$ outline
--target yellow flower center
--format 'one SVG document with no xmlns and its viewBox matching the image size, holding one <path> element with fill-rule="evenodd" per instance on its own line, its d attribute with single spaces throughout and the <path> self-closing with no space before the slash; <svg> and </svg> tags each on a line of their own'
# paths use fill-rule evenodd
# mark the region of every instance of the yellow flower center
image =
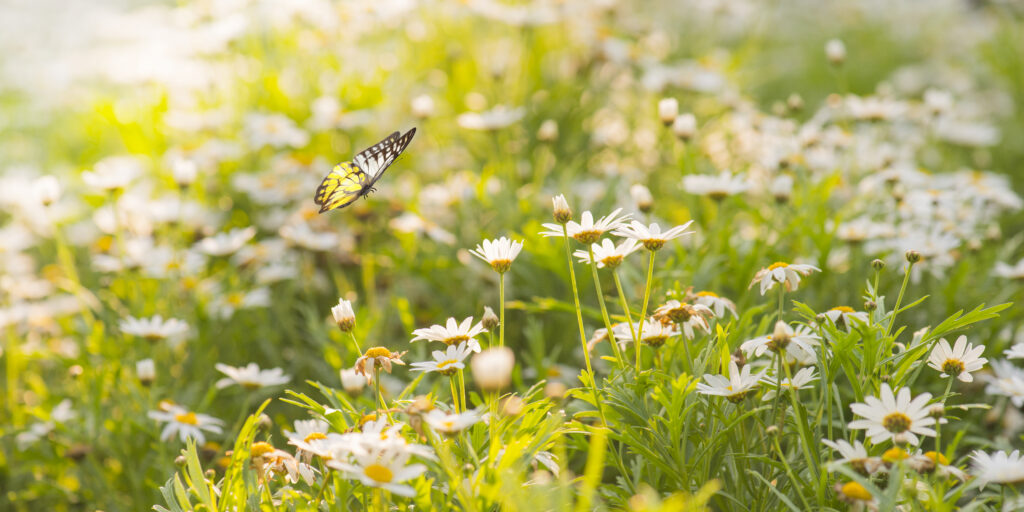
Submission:
<svg viewBox="0 0 1024 512">
<path fill-rule="evenodd" d="M 891 463 L 906 459 L 910 455 L 905 451 L 898 447 L 894 447 L 885 451 L 882 456 L 883 460 Z"/>
<path fill-rule="evenodd" d="M 710 297 L 717 298 L 719 297 L 716 293 L 708 291 L 701 291 L 696 294 L 697 297 Z"/>
<path fill-rule="evenodd" d="M 945 465 L 949 465 L 949 459 L 942 454 L 934 451 L 929 451 L 923 454 L 937 464 Z"/>
<path fill-rule="evenodd" d="M 387 348 L 383 347 L 374 347 L 369 349 L 365 352 L 364 357 L 370 358 L 385 357 L 391 357 L 391 352 Z"/>
<path fill-rule="evenodd" d="M 768 271 L 774 270 L 778 268 L 782 268 L 790 266 L 788 265 L 790 264 L 783 262 L 776 262 L 767 267 Z"/>
<path fill-rule="evenodd" d="M 910 428 L 912 421 L 908 416 L 900 412 L 894 412 L 885 416 L 882 421 L 882 426 L 892 433 L 901 433 L 906 431 Z"/>
<path fill-rule="evenodd" d="M 843 313 L 855 313 L 855 310 L 850 307 L 846 306 L 839 306 L 831 309 L 831 311 L 837 311 Z"/>
<path fill-rule="evenodd" d="M 619 255 L 609 256 L 604 258 L 600 261 L 604 266 L 612 268 L 617 267 L 624 260 L 623 256 Z"/>
<path fill-rule="evenodd" d="M 647 251 L 656 251 L 660 249 L 665 245 L 666 241 L 663 239 L 653 238 L 642 240 L 643 245 Z"/>
<path fill-rule="evenodd" d="M 191 425 L 198 425 L 198 419 L 196 414 L 192 412 L 188 412 L 183 414 L 179 414 L 175 416 L 175 420 L 179 423 Z"/>
<path fill-rule="evenodd" d="M 657 335 L 653 336 L 645 336 L 642 341 L 646 344 L 654 348 L 657 348 L 663 345 L 666 341 L 668 337 L 663 335 Z"/>
<path fill-rule="evenodd" d="M 375 421 L 377 419 L 377 415 L 374 413 L 369 413 L 371 414 L 364 415 L 360 420 L 360 425 L 362 425 L 366 423 L 371 421 Z"/>
<path fill-rule="evenodd" d="M 955 377 L 962 373 L 965 369 L 965 365 L 962 361 L 955 359 L 947 359 L 942 365 L 942 372 Z"/>
<path fill-rule="evenodd" d="M 274 451 L 274 447 L 270 443 L 264 442 L 257 442 L 252 445 L 250 452 L 250 457 L 255 458 L 261 457 L 265 455 Z"/>
<path fill-rule="evenodd" d="M 448 345 L 456 345 L 462 342 L 470 340 L 468 335 L 457 335 L 443 339 L 442 342 Z"/>
<path fill-rule="evenodd" d="M 867 489 L 857 482 L 848 482 L 842 486 L 841 491 L 844 496 L 855 500 L 864 501 L 868 501 L 872 499 L 872 495 Z"/>
<path fill-rule="evenodd" d="M 243 293 L 238 292 L 234 292 L 227 295 L 225 299 L 227 303 L 231 304 L 233 306 L 240 306 L 243 302 L 245 297 Z"/>
<path fill-rule="evenodd" d="M 512 261 L 508 259 L 494 259 L 489 262 L 495 272 L 502 274 L 506 272 L 510 269 Z"/>
<path fill-rule="evenodd" d="M 377 482 L 383 483 L 387 483 L 391 482 L 394 476 L 392 471 L 388 467 L 378 464 L 372 464 L 364 468 L 364 474 L 371 479 Z"/>
<path fill-rule="evenodd" d="M 602 231 L 598 230 L 582 230 L 573 235 L 574 239 L 581 243 L 589 245 L 598 241 L 603 233 Z"/>
<path fill-rule="evenodd" d="M 326 439 L 326 434 L 319 432 L 313 432 L 304 438 L 304 442 L 310 442 L 315 440 Z"/>
<path fill-rule="evenodd" d="M 458 370 L 453 365 L 459 362 L 458 360 L 454 359 L 450 359 L 437 363 L 437 371 L 443 375 L 449 375 L 453 374 Z"/>
<path fill-rule="evenodd" d="M 454 428 L 454 424 L 455 424 L 453 420 L 447 420 L 441 423 L 444 428 L 450 430 Z"/>
</svg>

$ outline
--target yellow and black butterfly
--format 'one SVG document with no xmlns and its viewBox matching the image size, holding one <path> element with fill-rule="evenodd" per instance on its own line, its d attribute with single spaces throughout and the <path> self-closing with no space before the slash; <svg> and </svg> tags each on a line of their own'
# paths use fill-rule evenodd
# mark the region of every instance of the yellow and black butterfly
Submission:
<svg viewBox="0 0 1024 512">
<path fill-rule="evenodd" d="M 396 131 L 383 140 L 356 155 L 352 161 L 339 164 L 325 177 L 315 192 L 314 200 L 316 204 L 321 206 L 320 213 L 344 207 L 375 190 L 374 185 L 384 172 L 407 147 L 417 130 L 413 128 L 404 134 Z"/>
</svg>

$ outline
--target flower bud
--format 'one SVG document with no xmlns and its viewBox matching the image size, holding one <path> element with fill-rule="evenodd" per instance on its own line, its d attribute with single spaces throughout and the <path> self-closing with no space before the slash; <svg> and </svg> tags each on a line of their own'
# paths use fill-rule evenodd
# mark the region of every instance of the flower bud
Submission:
<svg viewBox="0 0 1024 512">
<path fill-rule="evenodd" d="M 675 118 L 675 120 L 672 124 L 673 133 L 679 138 L 684 141 L 688 141 L 695 135 L 697 128 L 697 121 L 694 115 L 690 113 L 685 113 Z"/>
<path fill-rule="evenodd" d="M 486 330 L 490 331 L 499 326 L 500 322 L 499 318 L 489 306 L 485 306 L 484 314 L 481 320 L 481 324 Z"/>
<path fill-rule="evenodd" d="M 520 397 L 514 395 L 508 397 L 502 401 L 502 413 L 506 416 L 517 416 L 522 413 L 525 405 L 524 400 Z"/>
<path fill-rule="evenodd" d="M 648 213 L 653 207 L 653 197 L 649 189 L 645 186 L 641 184 L 635 184 L 630 187 L 630 193 L 639 210 L 644 213 Z"/>
<path fill-rule="evenodd" d="M 155 364 L 153 359 L 148 358 L 138 361 L 136 364 L 136 371 L 137 377 L 142 384 L 147 387 L 151 385 L 155 379 Z"/>
<path fill-rule="evenodd" d="M 885 268 L 886 265 L 884 261 L 880 259 L 874 259 L 871 263 L 872 268 L 877 271 L 880 271 Z"/>
<path fill-rule="evenodd" d="M 867 301 L 866 301 L 864 305 L 864 309 L 869 312 L 873 311 L 877 309 L 877 304 L 875 301 L 869 300 Z"/>
<path fill-rule="evenodd" d="M 558 123 L 552 119 L 546 119 L 540 126 L 537 133 L 537 140 L 544 142 L 551 142 L 557 140 L 559 133 Z"/>
<path fill-rule="evenodd" d="M 938 419 L 944 417 L 944 404 L 938 403 L 929 407 L 928 411 L 928 415 L 933 418 Z"/>
<path fill-rule="evenodd" d="M 674 98 L 663 98 L 658 103 L 658 116 L 665 126 L 671 126 L 679 114 L 679 110 L 678 101 Z"/>
<path fill-rule="evenodd" d="M 546 397 L 552 400 L 562 400 L 564 397 L 568 389 L 566 385 L 560 382 L 548 382 L 545 387 L 544 392 Z"/>
<path fill-rule="evenodd" d="M 839 39 L 831 39 L 826 43 L 825 48 L 826 57 L 827 57 L 830 63 L 837 66 L 842 64 L 845 60 L 847 55 L 845 44 Z"/>
<path fill-rule="evenodd" d="M 908 250 L 905 255 L 906 259 L 909 263 L 914 264 L 921 261 L 922 257 L 921 253 L 915 250 Z"/>
<path fill-rule="evenodd" d="M 774 437 L 778 435 L 779 433 L 779 428 L 775 425 L 771 425 L 766 428 L 765 433 L 770 437 Z"/>
<path fill-rule="evenodd" d="M 342 332 L 350 333 L 354 329 L 356 320 L 350 300 L 339 299 L 338 305 L 332 307 L 331 311 L 335 321 Z"/>
<path fill-rule="evenodd" d="M 490 391 L 498 391 L 508 386 L 511 381 L 511 375 L 514 365 L 514 355 L 511 349 L 504 347 L 496 347 L 487 349 L 476 355 L 471 359 L 471 368 L 474 379 L 480 388 Z"/>
<path fill-rule="evenodd" d="M 565 224 L 572 220 L 573 216 L 572 210 L 570 208 L 564 195 L 561 194 L 553 197 L 553 216 L 555 221 L 560 224 Z"/>
<path fill-rule="evenodd" d="M 804 103 L 803 99 L 800 95 L 796 93 L 792 93 L 787 99 L 787 107 L 792 111 L 798 111 L 803 109 Z"/>
</svg>

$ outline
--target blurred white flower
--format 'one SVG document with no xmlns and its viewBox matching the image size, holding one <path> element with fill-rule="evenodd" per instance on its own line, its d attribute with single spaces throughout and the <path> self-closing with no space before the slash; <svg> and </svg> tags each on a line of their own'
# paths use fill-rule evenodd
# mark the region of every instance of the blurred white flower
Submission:
<svg viewBox="0 0 1024 512">
<path fill-rule="evenodd" d="M 515 108 L 509 108 L 499 105 L 490 110 L 481 113 L 469 112 L 461 114 L 457 117 L 456 121 L 459 126 L 466 129 L 477 130 L 495 130 L 509 126 L 521 120 L 525 114 L 525 109 L 521 107 Z"/>
<path fill-rule="evenodd" d="M 197 444 L 201 445 L 205 443 L 205 432 L 221 433 L 223 421 L 208 415 L 196 413 L 176 405 L 169 405 L 163 410 L 149 411 L 147 417 L 165 424 L 160 436 L 161 440 L 166 441 L 172 439 L 176 433 L 183 443 L 190 438 L 195 439 Z"/>
<path fill-rule="evenodd" d="M 422 94 L 413 98 L 410 104 L 411 110 L 414 116 L 422 119 L 433 116 L 435 111 L 435 104 L 433 98 L 426 94 Z"/>
<path fill-rule="evenodd" d="M 990 454 L 977 449 L 971 454 L 972 463 L 971 472 L 981 483 L 982 488 L 989 483 L 1012 484 L 1018 484 L 1024 481 L 1024 456 L 1022 458 L 1018 449 L 1011 452 L 999 451 Z"/>
<path fill-rule="evenodd" d="M 666 126 L 671 126 L 679 114 L 679 109 L 678 100 L 674 98 L 664 98 L 659 101 L 657 107 L 659 119 Z"/>
<path fill-rule="evenodd" d="M 142 173 L 142 163 L 134 156 L 114 156 L 105 158 L 95 164 L 92 171 L 86 171 L 82 172 L 82 178 L 86 185 L 106 191 L 124 189 L 138 176 Z"/>
<path fill-rule="evenodd" d="M 720 200 L 732 195 L 736 195 L 745 192 L 749 189 L 749 185 L 743 175 L 733 176 L 731 172 L 727 170 L 717 175 L 699 175 L 695 174 L 684 176 L 683 181 L 683 188 L 689 193 L 697 195 L 705 195 L 716 200 Z"/>
<path fill-rule="evenodd" d="M 301 148 L 307 145 L 309 141 L 309 134 L 297 126 L 293 120 L 282 114 L 273 114 L 254 113 L 246 115 L 244 130 L 249 143 L 253 148 L 260 148 L 268 145 L 277 148 L 288 147 Z"/>
<path fill-rule="evenodd" d="M 845 45 L 840 39 L 832 39 L 826 42 L 825 49 L 826 56 L 832 64 L 840 64 L 844 62 L 847 54 Z"/>
<path fill-rule="evenodd" d="M 647 226 L 640 222 L 634 220 L 628 225 L 624 224 L 617 228 L 613 233 L 615 235 L 635 240 L 643 244 L 644 248 L 651 251 L 657 251 L 669 241 L 695 232 L 686 230 L 693 221 L 689 221 L 682 225 L 673 227 L 663 233 L 660 227 L 657 223 L 653 223 Z"/>
<path fill-rule="evenodd" d="M 151 341 L 172 338 L 179 338 L 187 335 L 190 326 L 184 321 L 179 319 L 173 318 L 164 319 L 161 315 L 156 315 L 148 318 L 137 318 L 130 316 L 120 322 L 119 328 L 123 333 L 147 339 Z"/>
<path fill-rule="evenodd" d="M 250 363 L 244 367 L 234 367 L 221 363 L 217 363 L 214 368 L 228 376 L 217 381 L 216 388 L 221 389 L 236 384 L 249 390 L 253 390 L 265 387 L 285 384 L 290 381 L 290 377 L 284 374 L 282 368 L 277 368 L 261 370 L 256 363 Z"/>
<path fill-rule="evenodd" d="M 287 225 L 281 227 L 278 232 L 281 237 L 296 246 L 313 251 L 322 252 L 337 249 L 340 243 L 340 239 L 337 234 L 330 232 L 314 232 L 307 223 L 296 223 Z"/>
<path fill-rule="evenodd" d="M 997 276 L 1002 278 L 1011 279 L 1024 280 L 1024 259 L 1020 259 L 1016 264 L 1012 265 L 1002 262 L 996 262 L 993 273 Z"/>
<path fill-rule="evenodd" d="M 224 256 L 229 255 L 237 251 L 256 235 L 256 229 L 253 225 L 245 228 L 236 228 L 229 231 L 205 238 L 196 243 L 196 247 L 199 251 L 212 256 Z"/>
<path fill-rule="evenodd" d="M 457 414 L 447 413 L 438 409 L 434 409 L 424 415 L 423 420 L 435 431 L 448 435 L 456 434 L 481 421 L 481 414 L 475 410 L 472 410 Z"/>
<path fill-rule="evenodd" d="M 485 390 L 501 390 L 510 384 L 515 361 L 514 353 L 507 347 L 492 347 L 477 354 L 471 360 L 471 367 L 474 380 L 478 386 Z"/>
</svg>

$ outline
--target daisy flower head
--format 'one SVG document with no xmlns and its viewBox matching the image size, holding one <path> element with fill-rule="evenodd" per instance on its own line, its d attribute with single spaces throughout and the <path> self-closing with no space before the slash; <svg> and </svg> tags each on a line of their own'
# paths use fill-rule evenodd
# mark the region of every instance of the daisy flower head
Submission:
<svg viewBox="0 0 1024 512">
<path fill-rule="evenodd" d="M 1012 346 L 1008 349 L 1004 350 L 1003 354 L 1006 358 L 1011 359 L 1024 359 L 1024 343 L 1017 343 Z"/>
<path fill-rule="evenodd" d="M 648 226 L 634 220 L 628 225 L 624 224 L 614 231 L 613 234 L 642 243 L 645 249 L 652 251 L 656 251 L 662 248 L 669 241 L 687 235 L 694 233 L 694 231 L 685 231 L 693 221 L 689 221 L 682 225 L 671 228 L 666 231 L 662 232 L 660 227 L 657 223 L 653 223 Z"/>
<path fill-rule="evenodd" d="M 84 171 L 81 176 L 86 185 L 106 191 L 113 191 L 125 189 L 133 180 L 143 172 L 142 162 L 134 156 L 111 156 L 96 163 L 91 171 Z"/>
<path fill-rule="evenodd" d="M 738 318 L 735 302 L 720 296 L 710 291 L 701 291 L 686 299 L 690 302 L 710 308 L 716 317 L 721 318 L 725 316 L 727 311 L 732 313 L 735 318 Z"/>
<path fill-rule="evenodd" d="M 580 222 L 568 221 L 564 226 L 565 232 L 580 243 L 589 244 L 596 243 L 605 233 L 619 228 L 622 224 L 630 219 L 630 215 L 618 216 L 623 209 L 619 208 L 608 215 L 600 218 L 596 222 L 591 211 L 584 211 Z M 564 237 L 563 225 L 557 224 L 543 224 L 549 230 L 541 232 L 542 237 Z"/>
<path fill-rule="evenodd" d="M 941 378 L 954 377 L 963 382 L 973 382 L 973 377 L 970 373 L 981 369 L 989 360 L 980 356 L 986 348 L 982 345 L 976 347 L 972 344 L 968 344 L 966 336 L 960 335 L 951 349 L 947 339 L 940 339 L 933 349 L 928 360 L 929 367 L 941 372 Z"/>
<path fill-rule="evenodd" d="M 596 243 L 591 245 L 593 259 L 591 259 L 591 251 L 576 250 L 573 255 L 578 258 L 581 263 L 596 264 L 598 268 L 616 268 L 621 264 L 625 257 L 636 251 L 640 248 L 639 244 L 633 240 L 625 240 L 617 246 L 610 239 L 603 239 L 600 244 Z"/>
<path fill-rule="evenodd" d="M 858 325 L 869 323 L 868 313 L 864 312 L 858 312 L 847 306 L 839 306 L 830 309 L 823 314 L 832 321 L 836 326 L 844 328 L 848 331 Z"/>
<path fill-rule="evenodd" d="M 216 388 L 221 389 L 237 384 L 246 389 L 253 390 L 271 386 L 286 384 L 290 381 L 290 377 L 284 374 L 281 368 L 261 370 L 256 363 L 250 363 L 244 367 L 234 367 L 221 363 L 217 363 L 214 368 L 228 376 L 217 381 Z"/>
<path fill-rule="evenodd" d="M 1005 396 L 1009 397 L 1015 407 L 1019 407 L 1024 406 L 1024 371 L 1017 367 L 1007 360 L 996 360 L 991 363 L 991 368 L 994 375 L 984 377 L 989 382 L 984 391 L 989 395 Z"/>
<path fill-rule="evenodd" d="M 354 310 L 350 301 L 339 298 L 338 304 L 331 309 L 332 315 L 339 328 L 343 332 L 350 332 L 354 329 L 356 321 Z"/>
<path fill-rule="evenodd" d="M 224 256 L 229 255 L 239 250 L 250 240 L 256 235 L 256 229 L 253 225 L 246 228 L 236 228 L 229 231 L 204 238 L 197 243 L 197 247 L 200 252 L 212 256 Z"/>
<path fill-rule="evenodd" d="M 149 411 L 147 415 L 150 419 L 166 424 L 161 432 L 160 439 L 166 441 L 172 438 L 177 434 L 180 440 L 184 442 L 191 438 L 195 439 L 198 445 L 205 443 L 205 436 L 203 432 L 221 433 L 223 422 L 216 418 L 208 415 L 192 412 L 180 406 L 162 403 L 160 410 Z"/>
<path fill-rule="evenodd" d="M 877 444 L 901 435 L 911 444 L 916 446 L 920 443 L 917 435 L 935 437 L 935 432 L 930 426 L 936 424 L 936 419 L 929 415 L 928 404 L 932 397 L 930 393 L 924 393 L 912 398 L 909 388 L 903 387 L 895 395 L 888 384 L 882 384 L 879 396 L 867 396 L 865 402 L 852 404 L 851 409 L 856 415 L 862 417 L 849 423 L 850 429 L 864 429 L 872 442 Z"/>
<path fill-rule="evenodd" d="M 670 338 L 682 334 L 674 323 L 664 323 L 653 318 L 648 318 L 642 322 L 635 322 L 633 325 L 633 330 L 641 334 L 641 342 L 655 349 L 661 347 Z M 613 332 L 617 340 L 626 341 L 633 339 L 628 323 L 621 323 L 613 326 Z"/>
<path fill-rule="evenodd" d="M 519 254 L 523 246 L 522 241 L 514 241 L 505 237 L 494 240 L 485 240 L 474 249 L 469 252 L 486 262 L 492 267 L 492 269 L 500 274 L 507 272 L 510 268 L 512 263 Z"/>
<path fill-rule="evenodd" d="M 395 446 L 376 452 L 368 452 L 356 454 L 351 462 L 332 460 L 326 462 L 330 467 L 345 472 L 348 477 L 356 479 L 366 486 L 385 489 L 394 494 L 405 497 L 413 497 L 416 493 L 413 487 L 402 483 L 420 475 L 426 471 L 426 466 L 422 464 L 407 465 L 412 453 Z"/>
<path fill-rule="evenodd" d="M 729 365 L 729 376 L 705 374 L 703 377 L 706 383 L 697 383 L 697 391 L 702 394 L 724 397 L 731 402 L 738 403 L 751 394 L 755 393 L 761 378 L 761 373 L 751 375 L 751 367 L 745 364 L 741 371 L 735 361 L 731 361 Z"/>
<path fill-rule="evenodd" d="M 411 371 L 436 372 L 446 376 L 451 376 L 458 370 L 465 368 L 464 361 L 472 351 L 467 342 L 462 342 L 457 345 L 448 345 L 446 351 L 433 351 L 432 354 L 434 361 L 429 361 L 412 363 L 411 367 Z"/>
<path fill-rule="evenodd" d="M 758 271 L 752 281 L 748 288 L 752 288 L 756 284 L 760 283 L 760 292 L 762 296 L 769 290 L 774 287 L 776 283 L 782 283 L 786 291 L 793 291 L 797 290 L 801 279 L 800 275 L 806 276 L 815 271 L 820 272 L 821 270 L 815 266 L 804 264 L 791 264 L 783 262 L 776 262 L 771 265 Z"/>
<path fill-rule="evenodd" d="M 304 462 L 309 463 L 314 455 L 325 452 L 322 450 L 315 450 L 307 449 L 313 444 L 322 444 L 327 438 L 328 430 L 329 426 L 327 422 L 317 419 L 312 419 L 308 420 L 295 420 L 294 424 L 295 432 L 285 430 L 284 434 L 289 443 L 297 447 L 296 454 L 302 458 Z"/>
<path fill-rule="evenodd" d="M 387 348 L 378 346 L 368 349 L 356 362 L 354 366 L 355 371 L 365 377 L 368 383 L 372 380 L 375 368 L 375 366 L 379 366 L 389 373 L 392 371 L 392 364 L 405 365 L 401 358 L 406 352 L 392 352 Z"/>
<path fill-rule="evenodd" d="M 454 435 L 471 426 L 481 421 L 482 417 L 480 413 L 475 410 L 472 410 L 457 414 L 447 413 L 438 409 L 433 409 L 423 416 L 423 420 L 435 431 L 448 435 Z"/>
<path fill-rule="evenodd" d="M 993 273 L 998 277 L 1009 279 L 1024 280 L 1024 259 L 1022 259 L 1013 265 L 1003 262 L 996 262 Z"/>
<path fill-rule="evenodd" d="M 731 195 L 735 195 L 748 191 L 749 185 L 743 175 L 733 176 L 729 170 L 726 170 L 717 175 L 697 175 L 699 174 L 688 175 L 683 178 L 683 188 L 689 193 L 697 195 L 705 195 L 716 201 L 720 201 Z"/>
<path fill-rule="evenodd" d="M 706 306 L 698 304 L 691 304 L 672 299 L 655 310 L 653 317 L 663 323 L 673 323 L 683 331 L 688 339 L 694 338 L 694 328 L 702 330 L 706 333 L 710 330 L 708 320 L 714 316 L 712 310 Z"/>
<path fill-rule="evenodd" d="M 120 329 L 123 333 L 143 338 L 152 341 L 156 341 L 170 338 L 174 339 L 179 338 L 187 334 L 189 330 L 189 325 L 185 322 L 181 320 L 173 318 L 164 319 L 160 314 L 149 318 L 137 318 L 130 316 L 120 322 Z"/>
<path fill-rule="evenodd" d="M 250 460 L 255 468 L 262 473 L 264 481 L 272 478 L 273 474 L 283 474 L 288 483 L 296 483 L 301 479 L 308 485 L 312 485 L 315 479 L 316 470 L 311 466 L 303 462 L 298 461 L 294 456 L 282 450 L 276 448 L 268 442 L 261 441 L 253 444 L 250 451 Z"/>
<path fill-rule="evenodd" d="M 444 326 L 440 325 L 434 325 L 428 328 L 415 329 L 412 333 L 415 337 L 409 342 L 414 342 L 419 340 L 438 341 L 450 346 L 466 342 L 468 348 L 474 352 L 480 353 L 481 349 L 479 342 L 474 338 L 478 335 L 487 331 L 479 321 L 475 326 L 472 322 L 473 317 L 468 317 L 460 323 L 450 316 Z"/>
<path fill-rule="evenodd" d="M 840 453 L 840 458 L 835 460 L 831 463 L 830 467 L 841 464 L 849 464 L 854 470 L 863 475 L 867 476 L 876 472 L 881 466 L 882 461 L 878 458 L 869 456 L 867 451 L 861 441 L 857 440 L 852 445 L 848 442 L 842 439 L 834 442 L 823 438 L 822 443 Z"/>
<path fill-rule="evenodd" d="M 762 356 L 767 350 L 776 353 L 791 353 L 799 361 L 815 360 L 815 347 L 819 345 L 821 339 L 809 329 L 801 325 L 795 330 L 782 321 L 776 323 L 773 333 L 748 340 L 741 344 L 740 348 L 745 354 L 757 357 Z"/>
<path fill-rule="evenodd" d="M 776 379 L 766 377 L 761 381 L 776 388 L 767 391 L 762 399 L 768 401 L 775 397 L 777 388 L 799 390 L 808 388 L 811 383 L 818 380 L 814 367 L 806 367 L 801 369 L 794 375 L 792 379 L 784 378 L 780 385 Z"/>
<path fill-rule="evenodd" d="M 1008 453 L 1004 451 L 999 451 L 989 454 L 977 449 L 971 456 L 972 461 L 971 472 L 984 486 L 989 483 L 1016 484 L 1024 482 L 1024 459 L 1018 450 Z"/>
</svg>

